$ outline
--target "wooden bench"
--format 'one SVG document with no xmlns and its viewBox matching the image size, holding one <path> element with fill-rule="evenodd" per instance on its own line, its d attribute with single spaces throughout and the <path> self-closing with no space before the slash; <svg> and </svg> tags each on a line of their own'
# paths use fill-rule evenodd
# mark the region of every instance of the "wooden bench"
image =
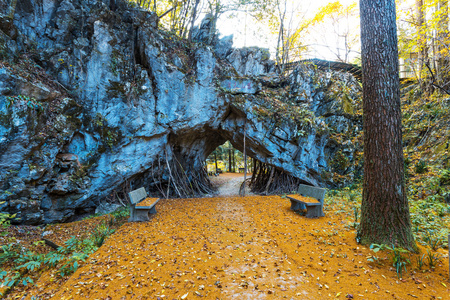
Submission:
<svg viewBox="0 0 450 300">
<path fill-rule="evenodd" d="M 323 206 L 326 189 L 301 184 L 298 189 L 297 194 L 291 194 L 286 196 L 291 202 L 291 209 L 296 211 L 307 208 L 306 218 L 313 218 L 320 217 L 324 216 L 323 210 Z"/>
<path fill-rule="evenodd" d="M 146 189 L 142 187 L 129 193 L 130 203 L 131 201 L 130 210 L 130 217 L 127 222 L 133 222 L 150 221 L 150 214 L 156 214 L 156 209 L 155 205 L 159 202 L 160 198 L 151 198 L 147 197 Z"/>
</svg>

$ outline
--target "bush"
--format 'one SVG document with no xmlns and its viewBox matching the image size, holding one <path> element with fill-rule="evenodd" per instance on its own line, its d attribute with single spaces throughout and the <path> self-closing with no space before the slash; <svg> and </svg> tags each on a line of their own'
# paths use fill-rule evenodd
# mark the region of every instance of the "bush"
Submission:
<svg viewBox="0 0 450 300">
<path fill-rule="evenodd" d="M 5 228 L 9 227 L 10 225 L 10 221 L 16 217 L 16 214 L 1 213 L 0 211 L 0 227 Z M 3 204 L 5 202 L 0 202 L 0 204 Z"/>
<path fill-rule="evenodd" d="M 423 160 L 419 160 L 419 161 L 415 166 L 415 172 L 418 174 L 422 174 L 428 171 L 428 167 L 426 162 Z"/>
<path fill-rule="evenodd" d="M 450 170 L 443 170 L 440 175 L 439 180 L 440 185 L 450 185 Z"/>
<path fill-rule="evenodd" d="M 43 269 L 49 267 L 53 268 L 57 267 L 59 276 L 63 277 L 71 274 L 76 271 L 79 266 L 79 262 L 83 261 L 87 258 L 101 246 L 106 238 L 115 231 L 103 222 L 97 227 L 87 239 L 81 240 L 73 237 L 66 241 L 63 246 L 59 247 L 57 251 L 53 251 L 47 254 L 37 254 L 31 251 L 27 251 L 16 243 L 1 246 L 0 259 L 0 267 L 4 264 L 12 264 L 9 271 L 0 270 L 0 284 L 9 287 L 13 287 L 17 285 L 26 285 L 34 283 L 29 274 L 39 272 Z"/>
</svg>

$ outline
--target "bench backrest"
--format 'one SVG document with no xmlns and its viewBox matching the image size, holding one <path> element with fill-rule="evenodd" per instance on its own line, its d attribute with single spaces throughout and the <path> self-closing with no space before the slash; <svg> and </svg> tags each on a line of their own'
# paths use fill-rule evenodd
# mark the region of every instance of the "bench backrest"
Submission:
<svg viewBox="0 0 450 300">
<path fill-rule="evenodd" d="M 140 202 L 142 200 L 148 197 L 145 189 L 144 187 L 141 188 L 137 189 L 130 192 L 129 195 L 130 200 L 131 204 L 136 204 Z"/>
<path fill-rule="evenodd" d="M 311 197 L 317 199 L 321 202 L 323 203 L 326 191 L 326 189 L 300 184 L 298 189 L 297 193 L 303 196 L 306 196 Z"/>
</svg>

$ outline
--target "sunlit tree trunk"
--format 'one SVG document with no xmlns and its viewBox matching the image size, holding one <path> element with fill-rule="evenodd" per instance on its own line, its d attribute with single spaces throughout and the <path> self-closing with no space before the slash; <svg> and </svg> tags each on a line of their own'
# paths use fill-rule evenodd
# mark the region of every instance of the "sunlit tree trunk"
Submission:
<svg viewBox="0 0 450 300">
<path fill-rule="evenodd" d="M 215 166 L 215 170 L 216 168 L 215 172 L 217 172 L 218 166 L 217 160 L 217 156 L 216 152 L 214 152 Z"/>
<path fill-rule="evenodd" d="M 411 229 L 409 207 L 405 193 L 405 185 L 403 167 L 403 161 L 399 83 L 399 73 L 396 22 L 395 0 L 360 0 L 361 32 L 363 83 L 363 119 L 364 141 L 364 174 L 361 224 L 358 229 L 358 238 L 362 244 L 393 244 L 410 249 L 414 249 L 414 241 Z"/>
<path fill-rule="evenodd" d="M 422 72 L 424 64 L 428 57 L 427 40 L 425 30 L 424 4 L 423 1 L 425 0 L 416 0 L 417 29 L 418 43 L 418 78 L 420 82 L 422 78 Z"/>
<path fill-rule="evenodd" d="M 449 72 L 448 67 L 448 57 L 449 56 L 445 55 L 446 50 L 446 46 L 448 39 L 448 25 L 449 21 L 448 12 L 448 0 L 439 0 L 439 16 L 440 20 L 437 35 L 437 49 L 438 53 L 437 64 L 437 69 L 436 71 L 438 80 L 441 80 L 443 86 L 445 86 L 448 79 L 447 73 Z"/>
</svg>

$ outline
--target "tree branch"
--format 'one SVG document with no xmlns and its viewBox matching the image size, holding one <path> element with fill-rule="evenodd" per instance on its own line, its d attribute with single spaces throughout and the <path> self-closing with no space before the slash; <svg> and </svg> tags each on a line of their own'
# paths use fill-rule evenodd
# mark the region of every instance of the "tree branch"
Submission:
<svg viewBox="0 0 450 300">
<path fill-rule="evenodd" d="M 430 73 L 432 78 L 432 83 L 431 81 L 432 86 L 433 86 L 439 89 L 444 92 L 448 95 L 450 95 L 450 91 L 449 91 L 443 87 L 437 84 L 437 82 L 433 72 L 430 67 L 428 63 L 429 62 L 425 62 L 425 66 L 426 66 Z"/>
</svg>

